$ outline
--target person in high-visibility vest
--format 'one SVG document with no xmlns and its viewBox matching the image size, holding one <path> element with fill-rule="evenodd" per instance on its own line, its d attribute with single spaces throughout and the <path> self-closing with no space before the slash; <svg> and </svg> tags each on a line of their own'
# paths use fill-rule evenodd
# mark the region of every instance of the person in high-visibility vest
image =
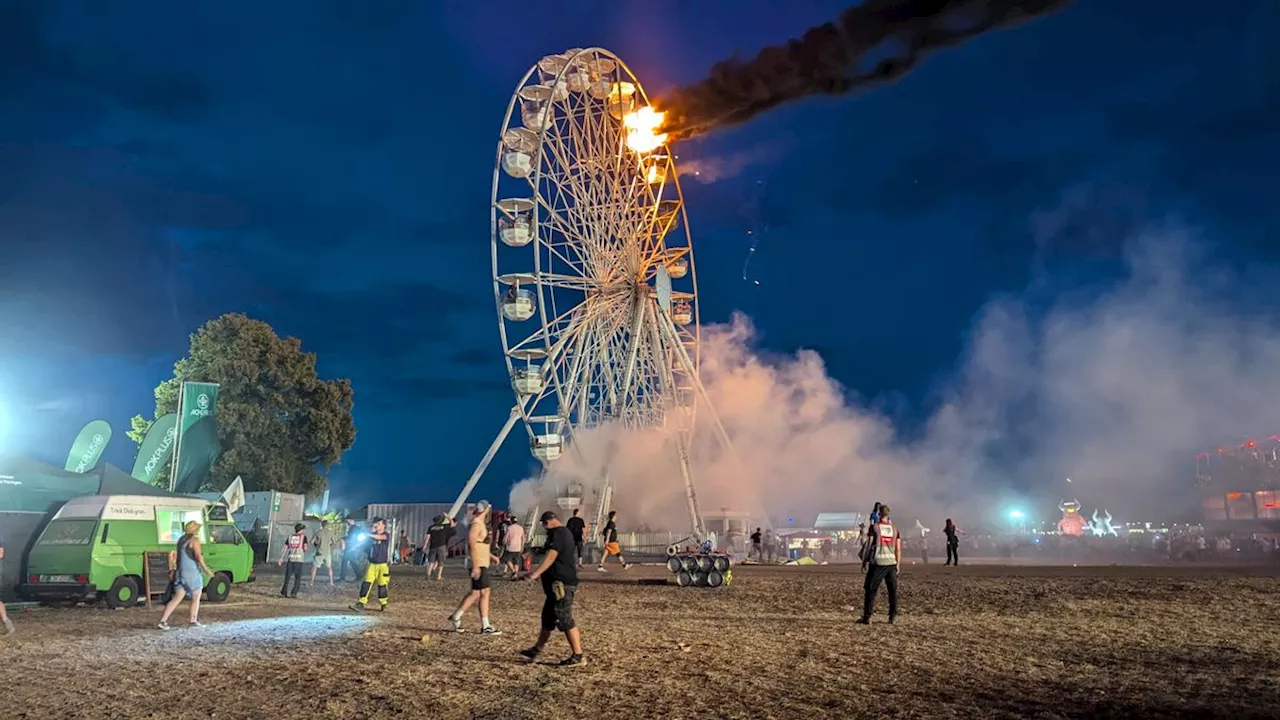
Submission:
<svg viewBox="0 0 1280 720">
<path fill-rule="evenodd" d="M 376 585 L 380 611 L 385 611 L 389 602 L 388 591 L 390 574 L 389 539 L 385 521 L 381 518 L 374 518 L 369 536 L 368 565 L 361 587 L 359 599 L 350 608 L 356 611 L 364 611 L 366 606 Z"/>
<path fill-rule="evenodd" d="M 894 623 L 898 613 L 897 572 L 901 557 L 902 542 L 900 534 L 890 519 L 890 508 L 886 505 L 881 505 L 877 522 L 873 523 L 869 529 L 868 548 L 865 559 L 869 566 L 864 583 L 864 603 L 862 616 L 857 622 L 861 624 L 869 624 L 874 610 L 875 599 L 880 585 L 883 581 L 887 588 L 889 608 L 889 623 Z"/>
</svg>

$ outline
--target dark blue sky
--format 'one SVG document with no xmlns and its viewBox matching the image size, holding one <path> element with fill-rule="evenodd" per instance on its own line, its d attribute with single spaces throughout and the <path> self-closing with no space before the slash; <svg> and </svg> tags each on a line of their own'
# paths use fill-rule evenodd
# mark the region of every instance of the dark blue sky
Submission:
<svg viewBox="0 0 1280 720">
<path fill-rule="evenodd" d="M 510 404 L 491 297 L 487 204 L 496 136 L 509 96 L 526 68 L 542 56 L 574 46 L 604 45 L 625 58 L 652 94 L 699 78 L 717 60 L 781 41 L 839 13 L 843 1 L 552 3 L 315 0 L 276 3 L 11 0 L 0 5 L 0 381 L 7 449 L 61 461 L 79 425 L 100 416 L 117 428 L 108 459 L 128 468 L 134 446 L 122 435 L 132 414 L 152 411 L 151 390 L 186 349 L 187 335 L 210 317 L 237 310 L 265 320 L 317 353 L 322 374 L 352 378 L 359 440 L 331 478 L 344 499 L 451 500 L 499 427 Z M 683 159 L 750 165 L 732 178 L 685 184 L 699 271 L 703 323 L 724 322 L 735 309 L 754 317 L 765 350 L 818 349 L 842 384 L 910 420 L 927 412 L 931 388 L 956 365 L 974 314 L 991 295 L 1024 287 L 1032 270 L 1070 281 L 1107 275 L 1127 228 L 1170 211 L 1212 229 L 1223 258 L 1280 259 L 1280 45 L 1280 8 L 1264 0 L 1206 3 L 1083 0 L 1064 12 L 936 55 L 900 82 L 860 96 L 800 102 L 679 149 Z M 531 466 L 526 446 L 516 438 L 502 452 L 479 491 L 497 498 Z M 1089 210 L 1050 232 L 1033 219 L 1081 196 Z M 746 281 L 741 269 L 756 222 L 769 227 Z"/>
</svg>

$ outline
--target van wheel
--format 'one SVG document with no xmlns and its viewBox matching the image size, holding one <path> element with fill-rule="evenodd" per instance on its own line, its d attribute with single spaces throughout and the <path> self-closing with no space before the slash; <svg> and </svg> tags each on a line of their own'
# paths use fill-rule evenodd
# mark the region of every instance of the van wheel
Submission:
<svg viewBox="0 0 1280 720">
<path fill-rule="evenodd" d="M 137 603 L 139 594 L 139 584 L 136 579 L 130 576 L 119 576 L 114 582 L 106 594 L 106 604 L 112 609 L 131 607 Z"/>
<path fill-rule="evenodd" d="M 206 598 L 211 602 L 221 602 L 226 600 L 230 593 L 231 589 L 231 579 L 225 572 L 219 572 L 214 574 L 204 591 Z"/>
</svg>

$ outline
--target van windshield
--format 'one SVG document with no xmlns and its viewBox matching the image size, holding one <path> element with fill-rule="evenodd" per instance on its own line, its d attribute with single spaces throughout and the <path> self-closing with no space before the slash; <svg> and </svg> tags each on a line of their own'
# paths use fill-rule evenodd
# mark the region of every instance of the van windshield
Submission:
<svg viewBox="0 0 1280 720">
<path fill-rule="evenodd" d="M 37 545 L 46 546 L 78 546 L 91 544 L 98 523 L 98 519 L 73 519 L 71 520 L 53 520 L 41 535 Z"/>
</svg>

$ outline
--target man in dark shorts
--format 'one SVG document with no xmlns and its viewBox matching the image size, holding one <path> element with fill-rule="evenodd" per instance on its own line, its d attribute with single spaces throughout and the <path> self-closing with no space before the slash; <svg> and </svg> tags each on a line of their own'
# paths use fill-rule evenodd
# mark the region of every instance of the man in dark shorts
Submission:
<svg viewBox="0 0 1280 720">
<path fill-rule="evenodd" d="M 489 616 L 492 581 L 490 575 L 491 555 L 489 525 L 491 505 L 482 499 L 474 508 L 468 529 L 468 549 L 470 566 L 471 589 L 461 602 L 458 608 L 449 618 L 455 632 L 463 632 L 461 619 L 466 611 L 474 604 L 478 602 L 481 619 L 481 635 L 498 636 L 502 633 L 491 625 Z"/>
<path fill-rule="evenodd" d="M 427 540 L 428 554 L 428 567 L 427 578 L 432 577 L 434 571 L 435 580 L 441 580 L 445 563 L 448 558 L 448 544 L 455 533 L 455 520 L 447 515 L 441 515 L 436 518 L 434 523 L 429 527 Z"/>
<path fill-rule="evenodd" d="M 541 515 L 540 520 L 547 533 L 544 558 L 538 567 L 528 576 L 528 580 L 540 579 L 545 596 L 541 617 L 541 630 L 535 645 L 519 653 L 532 661 L 540 655 L 555 630 L 563 632 L 570 646 L 571 655 L 558 664 L 562 667 L 580 667 L 586 664 L 582 651 L 580 633 L 572 616 L 572 606 L 578 583 L 575 542 L 572 534 L 560 521 L 554 512 L 548 511 Z"/>
<path fill-rule="evenodd" d="M 586 523 L 580 516 L 580 510 L 575 508 L 571 517 L 565 525 L 572 537 L 575 545 L 576 553 L 576 566 L 581 567 L 584 561 L 584 546 L 586 534 Z"/>
</svg>

